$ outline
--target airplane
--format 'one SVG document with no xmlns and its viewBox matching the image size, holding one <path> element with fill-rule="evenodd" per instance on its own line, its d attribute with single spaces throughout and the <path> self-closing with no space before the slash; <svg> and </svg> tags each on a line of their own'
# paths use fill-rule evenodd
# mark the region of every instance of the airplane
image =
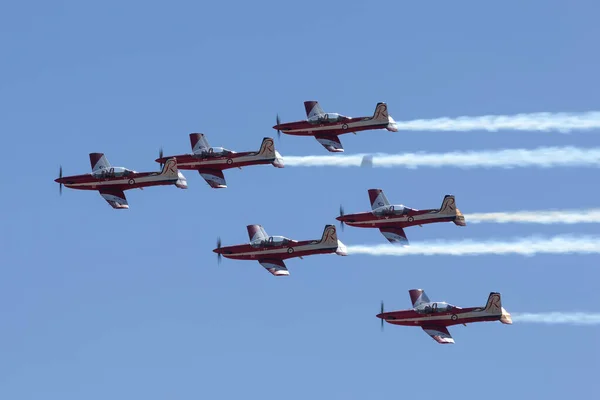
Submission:
<svg viewBox="0 0 600 400">
<path fill-rule="evenodd" d="M 112 167 L 103 153 L 90 153 L 89 157 L 93 173 L 87 174 L 63 177 L 61 165 L 59 172 L 59 178 L 54 181 L 60 184 L 60 194 L 62 194 L 62 186 L 74 189 L 87 190 L 98 190 L 101 196 L 115 209 L 128 209 L 129 207 L 124 191 L 131 189 L 163 185 L 174 185 L 181 189 L 187 189 L 187 182 L 185 176 L 178 170 L 176 161 L 173 157 L 167 161 L 160 172 L 138 172 L 122 167 Z"/>
<path fill-rule="evenodd" d="M 448 326 L 478 322 L 499 321 L 504 324 L 512 324 L 512 317 L 502 306 L 500 293 L 491 291 L 485 307 L 478 307 L 462 308 L 443 302 L 431 302 L 423 289 L 413 289 L 408 291 L 414 308 L 407 310 L 384 312 L 383 301 L 381 305 L 381 312 L 375 316 L 381 319 L 381 329 L 383 330 L 384 321 L 394 325 L 413 326 L 419 326 L 436 341 L 441 344 L 451 344 L 455 343 L 447 328 Z"/>
<path fill-rule="evenodd" d="M 238 167 L 239 168 L 250 165 L 271 164 L 278 168 L 284 168 L 284 163 L 283 158 L 274 147 L 274 143 L 272 138 L 265 137 L 258 152 L 237 152 L 220 147 L 211 147 L 208 142 L 204 134 L 198 133 L 190 133 L 190 139 L 192 150 L 192 154 L 188 154 L 173 156 L 178 162 L 178 168 L 184 170 L 198 170 L 199 173 L 212 188 L 226 188 L 227 186 L 222 170 Z M 154 161 L 163 164 L 169 157 L 163 157 L 163 152 L 161 148 L 159 158 Z"/>
<path fill-rule="evenodd" d="M 256 260 L 269 272 L 275 276 L 289 276 L 289 272 L 283 260 L 295 257 L 302 258 L 309 255 L 335 253 L 342 256 L 347 256 L 346 246 L 338 239 L 335 226 L 331 225 L 326 225 L 321 239 L 315 240 L 298 241 L 281 236 L 269 236 L 261 225 L 247 225 L 250 242 L 246 244 L 222 247 L 220 237 L 217 241 L 217 247 L 212 251 L 218 254 L 218 261 L 221 262 L 221 256 L 232 259 L 245 260 Z"/>
<path fill-rule="evenodd" d="M 397 124 L 392 117 L 388 114 L 387 105 L 383 102 L 378 102 L 373 116 L 365 117 L 348 117 L 335 113 L 325 113 L 317 101 L 305 101 L 304 104 L 307 116 L 307 120 L 286 123 L 282 123 L 277 115 L 277 123 L 273 128 L 277 130 L 279 136 L 281 132 L 289 135 L 308 136 L 314 136 L 316 140 L 330 152 L 344 152 L 343 147 L 337 135 L 349 133 L 355 133 L 359 131 L 379 129 L 387 129 L 388 131 L 397 132 L 398 128 Z"/>
<path fill-rule="evenodd" d="M 402 245 L 408 245 L 408 240 L 403 228 L 418 225 L 441 222 L 453 222 L 459 226 L 466 226 L 465 218 L 458 208 L 456 208 L 455 199 L 454 195 L 445 195 L 440 209 L 436 209 L 416 210 L 403 205 L 390 205 L 384 193 L 381 189 L 369 189 L 368 192 L 371 203 L 372 211 L 346 215 L 342 206 L 340 206 L 340 215 L 336 219 L 340 222 L 343 229 L 344 223 L 355 227 L 366 228 L 378 228 L 387 240 L 392 243 L 398 243 Z"/>
</svg>

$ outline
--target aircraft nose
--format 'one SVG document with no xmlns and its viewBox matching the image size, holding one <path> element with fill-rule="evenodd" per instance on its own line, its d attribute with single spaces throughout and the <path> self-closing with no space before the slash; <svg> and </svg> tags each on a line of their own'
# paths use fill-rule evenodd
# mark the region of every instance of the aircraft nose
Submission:
<svg viewBox="0 0 600 400">
<path fill-rule="evenodd" d="M 383 319 L 383 314 L 379 313 L 381 314 L 377 314 L 376 317 L 382 319 Z"/>
</svg>

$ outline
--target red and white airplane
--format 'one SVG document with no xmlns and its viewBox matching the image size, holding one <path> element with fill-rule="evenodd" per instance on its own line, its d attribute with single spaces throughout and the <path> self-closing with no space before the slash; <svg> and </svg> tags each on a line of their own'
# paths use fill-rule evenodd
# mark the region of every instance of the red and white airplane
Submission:
<svg viewBox="0 0 600 400">
<path fill-rule="evenodd" d="M 305 101 L 304 104 L 307 116 L 307 120 L 285 123 L 281 123 L 278 115 L 277 118 L 277 124 L 273 128 L 280 132 L 291 135 L 306 136 L 314 136 L 316 140 L 330 152 L 344 152 L 343 147 L 337 135 L 349 133 L 355 133 L 359 131 L 379 129 L 387 129 L 388 131 L 397 132 L 398 128 L 397 124 L 388 112 L 386 103 L 381 102 L 377 104 L 375 111 L 373 116 L 365 117 L 348 117 L 335 113 L 325 113 L 317 101 Z"/>
<path fill-rule="evenodd" d="M 198 133 L 190 133 L 190 139 L 192 150 L 192 154 L 188 154 L 164 157 L 161 148 L 160 157 L 155 161 L 163 164 L 169 158 L 175 158 L 178 164 L 178 168 L 184 170 L 197 170 L 209 185 L 213 188 L 227 188 L 223 170 L 237 167 L 238 168 L 251 165 L 271 164 L 278 168 L 283 168 L 284 164 L 282 156 L 275 149 L 273 139 L 267 137 L 263 139 L 260 149 L 256 152 L 237 152 L 220 147 L 211 147 L 208 142 L 204 134 Z"/>
<path fill-rule="evenodd" d="M 378 228 L 388 241 L 392 243 L 399 243 L 403 245 L 408 245 L 408 240 L 403 228 L 418 225 L 441 222 L 453 222 L 459 226 L 466 226 L 465 217 L 456 207 L 454 195 L 446 195 L 443 200 L 441 207 L 437 209 L 418 210 L 407 207 L 403 205 L 391 205 L 381 189 L 369 189 L 368 192 L 372 208 L 372 212 L 364 212 L 353 214 L 344 214 L 343 207 L 340 207 L 340 216 L 336 218 L 342 224 L 347 224 L 351 226 L 363 228 Z"/>
<path fill-rule="evenodd" d="M 219 263 L 222 256 L 232 259 L 245 260 L 256 260 L 269 272 L 276 276 L 288 276 L 289 272 L 283 260 L 296 257 L 302 258 L 309 255 L 335 253 L 342 256 L 347 256 L 346 246 L 338 240 L 335 225 L 326 225 L 321 239 L 315 240 L 298 241 L 281 236 L 269 236 L 261 225 L 247 225 L 250 242 L 246 244 L 222 247 L 220 237 L 217 242 L 217 248 L 212 251 L 218 254 Z"/>
<path fill-rule="evenodd" d="M 411 289 L 409 293 L 414 309 L 388 312 L 384 312 L 383 301 L 381 305 L 381 312 L 376 317 L 381 319 L 382 330 L 384 321 L 394 325 L 413 326 L 419 326 L 437 342 L 443 344 L 454 344 L 454 340 L 447 329 L 448 326 L 478 322 L 499 321 L 504 324 L 512 324 L 511 316 L 502 306 L 500 293 L 491 292 L 485 307 L 462 308 L 443 302 L 431 302 L 423 290 L 419 289 Z"/>
<path fill-rule="evenodd" d="M 59 178 L 55 180 L 60 186 L 60 194 L 63 185 L 69 188 L 83 190 L 98 190 L 101 196 L 115 209 L 128 209 L 129 207 L 124 191 L 131 189 L 163 185 L 174 185 L 182 189 L 187 189 L 187 182 L 185 176 L 178 170 L 176 159 L 168 159 L 160 172 L 138 172 L 122 167 L 112 167 L 103 153 L 89 153 L 92 170 L 91 174 L 62 177 L 62 166 L 60 167 Z"/>
</svg>

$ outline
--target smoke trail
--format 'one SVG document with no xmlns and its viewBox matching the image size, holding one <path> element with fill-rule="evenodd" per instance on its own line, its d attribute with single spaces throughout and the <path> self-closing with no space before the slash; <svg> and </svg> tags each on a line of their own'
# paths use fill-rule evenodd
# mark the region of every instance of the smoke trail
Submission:
<svg viewBox="0 0 600 400">
<path fill-rule="evenodd" d="M 401 246 L 388 244 L 347 246 L 348 255 L 361 254 L 377 256 L 442 255 L 462 256 L 475 255 L 503 255 L 514 254 L 526 256 L 532 256 L 538 254 L 570 254 L 574 253 L 587 254 L 600 254 L 600 236 L 557 236 L 549 238 L 529 237 L 511 241 L 475 241 L 469 240 L 449 242 L 444 241 L 426 242 L 408 246 Z"/>
<path fill-rule="evenodd" d="M 600 167 L 600 148 L 550 147 L 544 147 L 531 150 L 527 149 L 507 149 L 492 151 L 479 151 L 436 153 L 371 154 L 312 156 L 285 156 L 286 166 L 316 167 L 357 167 L 361 166 L 386 167 L 402 167 L 414 169 L 420 167 L 499 168 L 532 167 L 546 168 L 557 167 Z"/>
<path fill-rule="evenodd" d="M 549 224 L 569 224 L 592 223 L 600 223 L 600 209 L 586 209 L 581 210 L 560 210 L 538 211 L 522 211 L 508 212 L 486 213 L 474 213 L 464 215 L 468 223 L 522 223 Z"/>
<path fill-rule="evenodd" d="M 596 325 L 600 324 L 600 313 L 570 312 L 572 313 L 558 312 L 550 312 L 548 313 L 511 313 L 511 315 L 513 322 L 530 323 L 557 324 L 584 325 Z"/>
<path fill-rule="evenodd" d="M 566 133 L 575 130 L 587 130 L 600 128 L 600 112 L 596 111 L 578 113 L 541 113 L 506 115 L 493 115 L 473 117 L 465 116 L 454 118 L 423 119 L 401 122 L 397 122 L 398 130 L 424 131 L 467 131 L 480 130 L 493 131 L 504 130 L 527 131 L 556 131 Z"/>
</svg>

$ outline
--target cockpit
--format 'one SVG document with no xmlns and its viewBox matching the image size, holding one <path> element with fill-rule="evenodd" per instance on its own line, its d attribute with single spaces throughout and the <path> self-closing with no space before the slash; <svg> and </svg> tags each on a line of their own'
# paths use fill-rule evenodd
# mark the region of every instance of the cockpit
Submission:
<svg viewBox="0 0 600 400">
<path fill-rule="evenodd" d="M 382 206 L 372 210 L 372 214 L 380 216 L 387 215 L 406 215 L 410 211 L 416 211 L 401 204 L 399 205 L 392 205 Z"/>
<path fill-rule="evenodd" d="M 99 178 L 122 177 L 126 177 L 136 172 L 123 167 L 112 167 L 108 168 L 99 169 L 91 173 L 93 176 Z"/>
<path fill-rule="evenodd" d="M 217 157 L 229 154 L 234 153 L 233 151 L 226 149 L 222 147 L 211 147 L 207 149 L 206 148 L 202 150 L 201 155 L 207 157 Z"/>
<path fill-rule="evenodd" d="M 277 247 L 286 245 L 292 241 L 291 239 L 281 236 L 270 236 L 266 239 L 257 239 L 251 242 L 250 243 L 252 247 Z"/>
<path fill-rule="evenodd" d="M 450 312 L 455 309 L 460 308 L 444 302 L 433 302 L 431 303 L 423 303 L 413 309 L 419 313 L 424 314 L 439 313 Z"/>
<path fill-rule="evenodd" d="M 321 114 L 315 115 L 311 117 L 306 120 L 310 123 L 315 124 L 326 123 L 337 122 L 344 119 L 348 119 L 344 116 L 337 113 L 324 113 L 326 114 Z"/>
</svg>

